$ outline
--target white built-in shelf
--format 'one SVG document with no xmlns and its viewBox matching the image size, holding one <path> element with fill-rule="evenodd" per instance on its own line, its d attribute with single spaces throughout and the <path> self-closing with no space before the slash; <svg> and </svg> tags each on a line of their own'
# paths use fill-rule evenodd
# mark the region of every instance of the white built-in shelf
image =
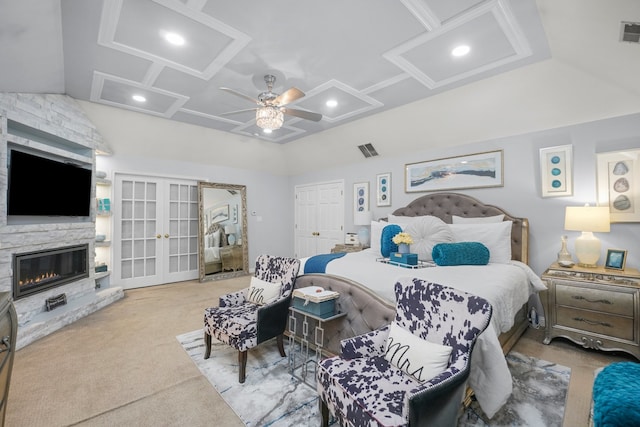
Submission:
<svg viewBox="0 0 640 427">
<path fill-rule="evenodd" d="M 111 241 L 106 241 L 107 240 L 103 241 L 96 241 L 95 244 L 96 247 L 109 247 L 111 245 Z"/>
<path fill-rule="evenodd" d="M 96 185 L 110 186 L 112 184 L 110 180 L 105 178 L 100 178 L 96 177 Z"/>
<path fill-rule="evenodd" d="M 94 279 L 97 280 L 101 279 L 110 275 L 112 271 L 108 270 L 107 271 L 101 272 L 96 272 L 94 276 Z"/>
</svg>

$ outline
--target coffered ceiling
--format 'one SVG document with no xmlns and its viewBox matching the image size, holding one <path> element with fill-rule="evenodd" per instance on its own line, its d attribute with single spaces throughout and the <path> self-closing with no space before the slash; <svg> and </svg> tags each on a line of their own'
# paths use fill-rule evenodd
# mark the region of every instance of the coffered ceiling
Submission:
<svg viewBox="0 0 640 427">
<path fill-rule="evenodd" d="M 532 0 L 327 0 L 319 2 L 283 0 L 259 1 L 165 0 L 24 0 L 17 2 L 2 0 L 0 49 L 16 56 L 39 55 L 47 62 L 25 57 L 25 66 L 32 62 L 42 67 L 27 71 L 18 64 L 9 64 L 7 78 L 0 80 L 1 91 L 64 93 L 76 98 L 279 143 L 286 143 L 352 121 L 425 98 L 456 87 L 548 58 L 550 53 L 536 3 Z M 253 99 L 266 89 L 265 74 L 276 76 L 273 92 L 281 93 L 294 86 L 307 94 L 287 107 L 321 113 L 323 118 L 318 122 L 286 115 L 283 128 L 266 135 L 256 124 Z M 169 45 L 164 36 L 172 31 L 185 38 L 182 46 Z M 469 46 L 471 52 L 461 57 L 451 56 L 452 49 L 461 45 Z M 248 96 L 244 98 L 219 89 L 225 86 Z M 135 102 L 132 95 L 144 95 L 146 102 Z M 337 100 L 337 107 L 327 107 L 327 100 Z M 236 110 L 250 110 L 243 113 L 224 115 Z"/>
</svg>

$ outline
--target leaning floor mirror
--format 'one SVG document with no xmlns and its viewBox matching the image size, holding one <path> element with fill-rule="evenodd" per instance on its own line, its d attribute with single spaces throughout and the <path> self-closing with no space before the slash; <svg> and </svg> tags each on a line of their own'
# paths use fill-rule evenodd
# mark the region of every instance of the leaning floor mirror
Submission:
<svg viewBox="0 0 640 427">
<path fill-rule="evenodd" d="M 200 281 L 223 279 L 249 274 L 246 205 L 246 187 L 242 185 L 212 183 L 200 181 L 198 185 L 199 219 L 199 271 Z"/>
</svg>

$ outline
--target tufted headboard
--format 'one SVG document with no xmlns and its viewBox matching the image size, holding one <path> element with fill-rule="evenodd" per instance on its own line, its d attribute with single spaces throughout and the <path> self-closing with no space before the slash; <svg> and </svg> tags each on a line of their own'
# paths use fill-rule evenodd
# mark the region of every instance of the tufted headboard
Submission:
<svg viewBox="0 0 640 427">
<path fill-rule="evenodd" d="M 487 205 L 472 197 L 457 193 L 440 192 L 430 194 L 417 198 L 405 206 L 394 211 L 392 215 L 403 216 L 419 216 L 430 215 L 435 216 L 450 224 L 452 220 L 452 215 L 463 217 L 483 217 L 504 214 L 504 221 L 513 221 L 511 236 L 512 259 L 528 264 L 528 235 L 529 227 L 527 219 L 514 217 L 502 209 L 492 205 Z"/>
<path fill-rule="evenodd" d="M 298 277 L 295 283 L 296 289 L 311 286 L 319 286 L 325 289 L 338 292 L 340 296 L 337 301 L 337 311 L 348 313 L 344 317 L 324 323 L 324 349 L 332 354 L 340 354 L 340 341 L 346 337 L 350 337 L 366 333 L 383 326 L 391 323 L 395 316 L 395 305 L 385 300 L 358 283 L 342 277 L 328 274 L 306 274 Z M 313 337 L 314 323 L 311 323 L 309 330 Z M 302 322 L 298 315 L 298 329 L 300 330 Z"/>
</svg>

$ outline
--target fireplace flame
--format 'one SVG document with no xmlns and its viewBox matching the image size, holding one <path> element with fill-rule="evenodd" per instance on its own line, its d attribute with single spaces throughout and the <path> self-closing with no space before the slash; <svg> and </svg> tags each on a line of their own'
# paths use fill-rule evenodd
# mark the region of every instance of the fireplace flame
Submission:
<svg viewBox="0 0 640 427">
<path fill-rule="evenodd" d="M 18 281 L 19 286 L 25 286 L 37 284 L 55 279 L 61 276 L 53 272 L 48 272 L 32 278 L 27 277 L 23 280 Z"/>
</svg>

